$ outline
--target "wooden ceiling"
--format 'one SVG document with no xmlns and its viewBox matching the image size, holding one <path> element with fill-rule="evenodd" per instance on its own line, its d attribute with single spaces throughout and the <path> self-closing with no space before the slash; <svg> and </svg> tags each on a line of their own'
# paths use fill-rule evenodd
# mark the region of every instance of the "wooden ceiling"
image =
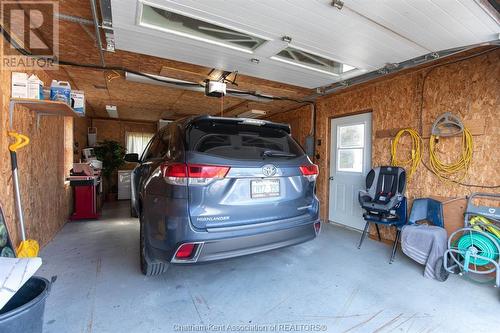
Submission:
<svg viewBox="0 0 500 333">
<path fill-rule="evenodd" d="M 87 115 L 91 117 L 108 118 L 105 108 L 107 104 L 116 105 L 120 119 L 155 121 L 159 119 L 174 119 L 193 114 L 220 114 L 222 110 L 225 116 L 233 116 L 251 109 L 265 110 L 272 114 L 298 108 L 301 104 L 291 101 L 256 102 L 234 97 L 226 97 L 222 99 L 206 97 L 203 93 L 148 84 L 125 81 L 124 72 L 109 70 L 101 70 L 72 66 L 61 66 L 54 76 L 61 80 L 69 80 L 73 89 L 84 90 L 87 103 Z M 183 80 L 199 82 L 208 77 L 212 69 L 196 65 L 129 52 L 117 50 L 114 52 L 104 51 L 105 66 L 110 67 L 124 67 L 133 70 L 151 74 L 168 76 Z M 86 64 L 100 65 L 101 63 L 93 25 L 59 19 L 59 56 L 60 60 Z M 261 93 L 298 99 L 311 94 L 311 90 L 248 76 L 238 75 L 234 89 L 257 91 Z M 59 14 L 93 20 L 89 1 L 73 0 L 60 0 L 59 5 Z M 44 30 L 37 32 L 44 41 L 51 38 Z"/>
</svg>

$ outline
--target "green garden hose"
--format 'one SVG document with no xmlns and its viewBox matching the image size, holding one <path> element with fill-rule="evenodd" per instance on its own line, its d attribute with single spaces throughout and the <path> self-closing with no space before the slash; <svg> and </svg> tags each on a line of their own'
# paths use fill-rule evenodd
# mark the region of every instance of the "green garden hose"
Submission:
<svg viewBox="0 0 500 333">
<path fill-rule="evenodd" d="M 456 245 L 457 249 L 461 252 L 465 259 L 464 267 L 467 271 L 470 263 L 476 266 L 484 266 L 491 262 L 490 261 L 474 256 L 474 254 L 487 258 L 494 261 L 498 259 L 499 254 L 499 250 L 493 241 L 486 236 L 477 232 L 464 235 L 458 240 Z"/>
</svg>

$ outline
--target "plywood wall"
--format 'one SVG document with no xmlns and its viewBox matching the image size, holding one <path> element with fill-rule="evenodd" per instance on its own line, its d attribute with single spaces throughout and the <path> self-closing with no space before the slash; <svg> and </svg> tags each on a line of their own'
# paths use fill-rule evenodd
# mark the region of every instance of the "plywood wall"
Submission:
<svg viewBox="0 0 500 333">
<path fill-rule="evenodd" d="M 265 120 L 273 121 L 280 123 L 286 123 L 290 125 L 293 137 L 305 148 L 305 141 L 307 136 L 311 134 L 312 128 L 312 106 L 306 105 L 299 108 L 289 111 L 273 115 Z"/>
<path fill-rule="evenodd" d="M 97 128 L 97 142 L 105 140 L 112 140 L 117 141 L 125 147 L 126 146 L 125 137 L 126 132 L 132 132 L 155 133 L 157 130 L 157 124 L 154 122 L 141 122 L 120 120 L 108 119 L 91 119 L 90 125 Z"/>
<path fill-rule="evenodd" d="M 73 134 L 74 138 L 73 151 L 73 158 L 74 162 L 79 162 L 82 157 L 82 150 L 88 146 L 87 134 L 88 128 L 91 123 L 89 117 L 85 117 L 81 118 L 74 118 L 74 125 Z"/>
<path fill-rule="evenodd" d="M 329 154 L 330 145 L 329 128 L 330 118 L 353 114 L 365 110 L 373 110 L 372 145 L 372 166 L 390 164 L 390 153 L 391 137 L 381 137 L 376 135 L 381 131 L 408 127 L 418 129 L 420 122 L 420 108 L 422 104 L 422 122 L 424 127 L 429 127 L 437 116 L 445 112 L 453 112 L 465 121 L 485 121 L 484 135 L 474 136 L 474 159 L 470 170 L 463 182 L 488 185 L 500 183 L 500 174 L 499 170 L 500 158 L 498 151 L 500 144 L 500 123 L 498 119 L 500 112 L 500 49 L 462 62 L 439 67 L 422 69 L 356 88 L 356 87 L 319 99 L 317 103 L 317 138 L 322 140 L 323 145 L 315 147 L 320 158 L 316 161 L 322 171 L 318 179 L 318 195 L 321 201 L 321 217 L 328 220 L 328 186 Z M 500 189 L 484 189 L 460 186 L 439 181 L 437 177 L 428 171 L 422 165 L 407 186 L 407 195 L 410 199 L 434 195 L 448 198 L 464 196 L 475 191 L 494 192 L 499 193 Z M 451 159 L 457 155 L 460 139 L 441 139 L 440 150 Z M 424 161 L 428 162 L 428 143 L 425 139 Z M 404 147 L 409 145 L 403 141 L 401 154 L 405 154 Z M 385 239 L 393 236 L 384 231 Z M 424 78 L 425 82 L 422 93 Z"/>
<path fill-rule="evenodd" d="M 65 181 L 72 164 L 73 118 L 53 117 L 42 118 L 39 129 L 36 128 L 36 116 L 31 112 L 21 108 L 15 110 L 13 129 L 28 136 L 31 141 L 29 145 L 19 151 L 18 158 L 20 177 L 20 184 L 27 237 L 37 240 L 42 246 L 52 239 L 57 232 L 65 223 L 70 213 L 72 200 L 71 189 Z M 0 183 L 2 187 L 0 191 L 0 203 L 4 212 L 8 229 L 15 245 L 20 242 L 20 235 L 15 210 L 12 178 L 8 146 L 10 141 L 7 135 L 9 128 L 8 110 L 11 92 L 11 72 L 5 69 L 0 71 L 0 125 L 1 129 L 0 142 Z M 51 79 L 48 73 L 39 70 L 36 74 L 48 85 Z"/>
</svg>

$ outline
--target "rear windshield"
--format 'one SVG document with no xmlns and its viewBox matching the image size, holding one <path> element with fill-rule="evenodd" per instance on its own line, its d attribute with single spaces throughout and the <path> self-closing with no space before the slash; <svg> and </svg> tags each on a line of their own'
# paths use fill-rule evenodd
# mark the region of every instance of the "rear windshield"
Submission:
<svg viewBox="0 0 500 333">
<path fill-rule="evenodd" d="M 257 126 L 257 125 L 225 123 L 219 123 L 212 121 L 203 121 L 195 124 L 193 126 L 187 134 L 187 139 L 189 150 L 216 156 L 237 159 L 242 159 L 251 160 L 269 158 L 293 158 L 305 155 L 302 148 L 295 142 L 287 132 L 281 129 Z"/>
</svg>

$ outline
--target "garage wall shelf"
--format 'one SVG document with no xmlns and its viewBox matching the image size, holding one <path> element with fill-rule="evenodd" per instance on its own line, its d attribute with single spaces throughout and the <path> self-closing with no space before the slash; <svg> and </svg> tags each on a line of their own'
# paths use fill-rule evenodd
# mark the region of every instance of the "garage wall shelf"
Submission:
<svg viewBox="0 0 500 333">
<path fill-rule="evenodd" d="M 39 128 L 40 118 L 44 116 L 59 116 L 80 117 L 84 116 L 74 111 L 67 103 L 59 101 L 44 100 L 28 99 L 23 99 L 11 98 L 9 106 L 9 125 L 11 129 L 13 126 L 13 119 L 15 106 L 18 105 L 23 107 L 28 110 L 37 113 L 37 129 Z"/>
</svg>

